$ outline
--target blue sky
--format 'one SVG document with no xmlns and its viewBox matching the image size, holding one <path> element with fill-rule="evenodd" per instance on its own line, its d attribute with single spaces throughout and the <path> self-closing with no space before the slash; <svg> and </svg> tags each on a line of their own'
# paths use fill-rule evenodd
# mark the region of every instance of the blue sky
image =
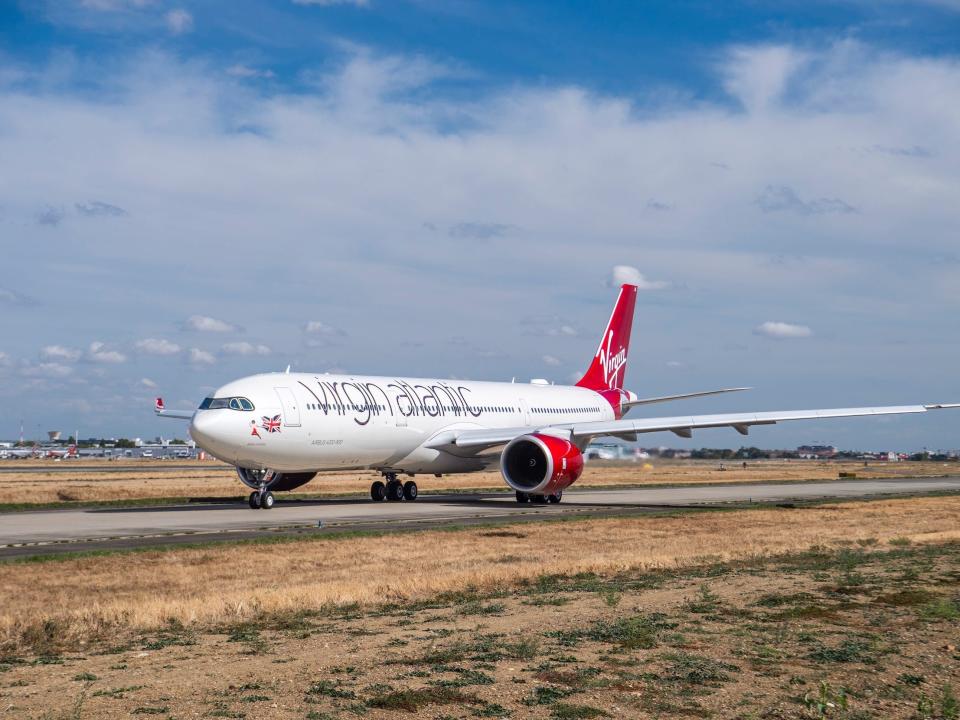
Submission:
<svg viewBox="0 0 960 720">
<path fill-rule="evenodd" d="M 642 283 L 627 385 L 642 395 L 752 384 L 752 393 L 656 408 L 657 414 L 958 400 L 960 284 L 960 2 L 647 2 L 295 1 L 41 0 L 0 6 L 0 437 L 49 429 L 149 436 L 174 429 L 149 415 L 151 397 L 161 392 L 172 406 L 193 407 L 210 389 L 246 373 L 285 368 L 499 379 L 541 377 L 570 382 L 591 356 L 618 279 Z M 821 441 L 862 448 L 960 447 L 960 416 L 798 425 L 755 431 L 757 445 L 782 446 Z M 713 430 L 694 437 L 693 445 L 736 446 L 741 437 Z"/>
</svg>

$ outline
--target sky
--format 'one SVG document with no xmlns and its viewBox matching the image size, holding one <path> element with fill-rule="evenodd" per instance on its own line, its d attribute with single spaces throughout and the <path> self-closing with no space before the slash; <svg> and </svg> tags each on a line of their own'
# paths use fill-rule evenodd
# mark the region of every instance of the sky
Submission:
<svg viewBox="0 0 960 720">
<path fill-rule="evenodd" d="M 751 392 L 648 408 L 650 415 L 960 401 L 960 3 L 956 0 L 775 0 L 509 3 L 466 0 L 5 0 L 0 13 L 0 438 L 36 437 L 50 428 L 87 436 L 183 435 L 180 424 L 152 416 L 152 398 L 163 394 L 169 408 L 193 408 L 219 385 L 248 374 L 284 369 L 499 380 L 574 382 L 591 359 L 620 281 L 641 286 L 626 385 L 642 397 L 747 385 Z M 650 445 L 790 447 L 812 442 L 864 449 L 959 448 L 960 412 L 934 415 L 756 427 L 747 440 L 728 430 L 703 431 L 689 441 L 658 434 Z"/>
</svg>

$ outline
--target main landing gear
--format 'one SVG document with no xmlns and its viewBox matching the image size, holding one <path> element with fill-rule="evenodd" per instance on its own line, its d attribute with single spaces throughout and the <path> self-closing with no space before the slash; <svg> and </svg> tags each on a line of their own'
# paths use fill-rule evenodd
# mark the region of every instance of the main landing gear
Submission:
<svg viewBox="0 0 960 720">
<path fill-rule="evenodd" d="M 516 502 L 522 504 L 526 503 L 545 504 L 557 504 L 561 502 L 562 496 L 562 491 L 553 494 L 545 495 L 536 495 L 520 491 L 516 491 Z"/>
<path fill-rule="evenodd" d="M 404 500 L 411 501 L 415 501 L 418 495 L 418 491 L 417 484 L 411 480 L 404 483 L 397 479 L 396 473 L 384 473 L 385 483 L 379 480 L 372 483 L 370 492 L 372 501 L 381 501 L 385 500 L 395 502 Z"/>
</svg>

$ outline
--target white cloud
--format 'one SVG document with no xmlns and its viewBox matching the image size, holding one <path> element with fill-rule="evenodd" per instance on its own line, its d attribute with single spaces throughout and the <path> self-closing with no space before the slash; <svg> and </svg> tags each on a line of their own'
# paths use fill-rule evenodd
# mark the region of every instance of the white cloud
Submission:
<svg viewBox="0 0 960 720">
<path fill-rule="evenodd" d="M 196 365 L 212 365 L 216 363 L 216 358 L 209 352 L 196 348 L 191 348 L 189 351 L 189 363 Z"/>
<path fill-rule="evenodd" d="M 247 79 L 267 79 L 275 77 L 275 73 L 269 69 L 265 70 L 261 70 L 242 64 L 236 64 L 227 68 L 225 72 L 230 76 Z"/>
<path fill-rule="evenodd" d="M 135 348 L 140 352 L 147 354 L 164 356 L 173 355 L 179 353 L 181 349 L 179 345 L 165 339 L 155 338 L 146 338 L 135 343 Z"/>
<path fill-rule="evenodd" d="M 772 338 L 804 338 L 812 336 L 813 332 L 810 327 L 802 325 L 773 321 L 766 321 L 753 330 L 755 334 Z"/>
<path fill-rule="evenodd" d="M 193 17 L 188 11 L 178 8 L 165 13 L 164 20 L 168 29 L 172 34 L 177 35 L 183 34 L 189 32 L 193 29 L 194 22 Z"/>
<path fill-rule="evenodd" d="M 145 387 L 149 389 L 153 389 L 157 388 L 157 383 L 152 380 L 148 378 L 142 378 L 139 382 L 141 386 Z"/>
<path fill-rule="evenodd" d="M 613 287 L 618 287 L 623 284 L 631 284 L 636 286 L 640 290 L 654 290 L 668 288 L 670 284 L 664 281 L 656 281 L 648 280 L 636 267 L 623 265 L 618 265 L 613 267 L 611 280 L 609 284 Z"/>
<path fill-rule="evenodd" d="M 330 336 L 343 336 L 347 334 L 342 330 L 321 321 L 309 321 L 304 326 L 304 332 L 308 334 L 314 334 Z"/>
<path fill-rule="evenodd" d="M 260 356 L 270 355 L 272 351 L 268 346 L 261 344 L 254 344 L 243 341 L 224 344 L 221 348 L 223 353 L 231 355 L 262 355 Z"/>
<path fill-rule="evenodd" d="M 358 7 L 368 7 L 370 4 L 370 0 L 292 0 L 293 4 L 300 5 L 326 6 L 347 5 L 352 5 Z"/>
<path fill-rule="evenodd" d="M 722 71 L 725 76 L 724 84 L 727 91 L 738 99 L 748 111 L 755 113 L 763 112 L 779 103 L 791 79 L 807 59 L 807 55 L 789 46 L 771 45 L 735 48 L 726 59 Z"/>
<path fill-rule="evenodd" d="M 117 11 L 131 8 L 138 9 L 142 9 L 148 7 L 156 2 L 156 0 L 81 0 L 80 5 L 85 8 L 100 11 Z"/>
<path fill-rule="evenodd" d="M 11 360 L 8 354 L 4 352 L 0 351 L 0 367 L 7 367 L 11 364 Z"/>
<path fill-rule="evenodd" d="M 40 357 L 45 360 L 64 362 L 75 362 L 81 357 L 82 353 L 80 350 L 56 345 L 51 345 L 43 348 L 40 352 Z"/>
<path fill-rule="evenodd" d="M 558 366 L 562 363 L 559 359 L 551 355 L 543 355 L 542 359 L 545 364 L 552 366 Z"/>
<path fill-rule="evenodd" d="M 207 316 L 193 315 L 187 319 L 185 325 L 186 329 L 201 332 L 208 332 L 221 333 L 234 332 L 239 329 L 230 323 Z"/>
<path fill-rule="evenodd" d="M 20 373 L 26 377 L 57 379 L 64 378 L 71 375 L 74 371 L 71 367 L 58 363 L 50 362 L 46 363 L 33 364 L 25 363 L 20 369 Z"/>
<path fill-rule="evenodd" d="M 90 345 L 85 358 L 90 362 L 105 364 L 120 364 L 126 362 L 127 358 L 125 355 L 117 351 L 107 349 L 105 343 L 98 341 L 94 341 Z"/>
</svg>

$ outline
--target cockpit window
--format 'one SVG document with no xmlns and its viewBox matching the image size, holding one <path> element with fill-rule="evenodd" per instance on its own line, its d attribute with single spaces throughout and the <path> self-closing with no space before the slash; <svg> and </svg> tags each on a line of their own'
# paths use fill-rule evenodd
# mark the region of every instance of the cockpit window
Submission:
<svg viewBox="0 0 960 720">
<path fill-rule="evenodd" d="M 213 398 L 209 397 L 204 399 L 199 408 L 201 410 L 224 409 L 229 409 L 241 411 L 253 411 L 255 408 L 252 402 L 245 398 L 240 397 L 224 398 Z"/>
</svg>

